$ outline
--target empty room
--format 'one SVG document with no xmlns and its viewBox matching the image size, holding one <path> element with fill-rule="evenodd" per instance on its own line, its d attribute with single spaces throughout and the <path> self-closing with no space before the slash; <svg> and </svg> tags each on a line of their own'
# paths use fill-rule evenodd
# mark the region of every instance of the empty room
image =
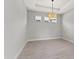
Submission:
<svg viewBox="0 0 79 59">
<path fill-rule="evenodd" d="M 4 40 L 5 46 L 4 53 L 5 51 L 4 58 L 7 59 L 74 59 L 74 0 L 4 0 L 4 12 L 5 10 L 4 17 L 4 29 L 5 27 L 4 32 Z"/>
</svg>

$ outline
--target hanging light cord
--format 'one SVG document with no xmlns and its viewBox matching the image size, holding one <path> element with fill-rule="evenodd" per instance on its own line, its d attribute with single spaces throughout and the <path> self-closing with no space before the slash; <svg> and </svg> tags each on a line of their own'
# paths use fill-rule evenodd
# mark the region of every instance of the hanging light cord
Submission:
<svg viewBox="0 0 79 59">
<path fill-rule="evenodd" d="M 52 0 L 52 14 L 53 12 L 53 1 L 55 0 Z"/>
<path fill-rule="evenodd" d="M 53 0 L 52 2 L 52 14 L 53 12 Z"/>
</svg>

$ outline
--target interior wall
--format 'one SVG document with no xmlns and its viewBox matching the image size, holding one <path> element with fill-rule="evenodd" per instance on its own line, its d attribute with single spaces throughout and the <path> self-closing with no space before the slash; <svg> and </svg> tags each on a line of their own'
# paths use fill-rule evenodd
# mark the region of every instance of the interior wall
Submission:
<svg viewBox="0 0 79 59">
<path fill-rule="evenodd" d="M 5 40 L 4 38 L 5 42 L 5 56 L 4 54 L 5 59 L 14 59 L 20 50 L 24 45 L 26 40 L 26 21 L 25 16 L 26 18 L 25 14 L 26 16 L 25 11 L 26 11 L 25 8 L 23 1 L 24 0 L 5 0 L 4 2 L 5 4 L 5 8 L 4 6 L 5 10 L 5 15 L 4 16 L 5 18 L 4 23 L 5 27 L 4 25 L 5 36 L 4 34 Z"/>
<path fill-rule="evenodd" d="M 72 42 L 74 41 L 74 10 L 73 9 L 69 11 L 63 15 L 62 16 L 62 23 L 63 31 L 63 35 L 64 39 L 65 39 Z"/>
<path fill-rule="evenodd" d="M 28 39 L 36 39 L 49 38 L 54 38 L 61 37 L 61 15 L 58 15 L 57 18 L 57 23 L 52 23 L 44 22 L 43 18 L 44 20 L 44 16 L 48 16 L 48 13 L 40 12 L 29 10 L 27 12 L 28 16 L 27 14 L 27 33 Z M 39 22 L 35 21 L 35 16 L 42 16 L 42 22 Z"/>
</svg>

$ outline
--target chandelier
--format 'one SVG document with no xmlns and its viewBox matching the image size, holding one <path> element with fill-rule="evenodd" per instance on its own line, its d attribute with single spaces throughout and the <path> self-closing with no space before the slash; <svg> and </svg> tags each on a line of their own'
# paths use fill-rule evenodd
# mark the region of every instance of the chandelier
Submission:
<svg viewBox="0 0 79 59">
<path fill-rule="evenodd" d="M 51 0 L 52 2 L 52 12 L 50 12 L 48 13 L 48 17 L 50 21 L 55 20 L 56 20 L 57 16 L 57 14 L 53 12 L 53 1 L 55 0 Z"/>
</svg>

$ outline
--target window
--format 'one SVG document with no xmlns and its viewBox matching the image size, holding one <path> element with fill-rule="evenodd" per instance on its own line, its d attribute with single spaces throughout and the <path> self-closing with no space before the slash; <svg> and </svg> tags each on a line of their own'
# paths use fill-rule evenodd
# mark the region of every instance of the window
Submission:
<svg viewBox="0 0 79 59">
<path fill-rule="evenodd" d="M 35 20 L 37 21 L 41 21 L 41 16 L 35 16 Z"/>
<path fill-rule="evenodd" d="M 49 18 L 48 17 L 44 17 L 44 21 L 46 22 L 50 22 Z"/>
</svg>

